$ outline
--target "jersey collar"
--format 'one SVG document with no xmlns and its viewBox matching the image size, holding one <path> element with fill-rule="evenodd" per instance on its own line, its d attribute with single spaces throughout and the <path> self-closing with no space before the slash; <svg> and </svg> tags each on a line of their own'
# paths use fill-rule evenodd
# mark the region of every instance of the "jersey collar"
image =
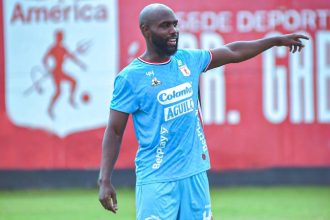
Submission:
<svg viewBox="0 0 330 220">
<path fill-rule="evenodd" d="M 168 64 L 171 60 L 171 58 L 167 58 L 169 59 L 163 62 L 150 62 L 145 60 L 140 57 L 137 58 L 137 59 L 144 63 L 152 65 L 161 65 Z"/>
</svg>

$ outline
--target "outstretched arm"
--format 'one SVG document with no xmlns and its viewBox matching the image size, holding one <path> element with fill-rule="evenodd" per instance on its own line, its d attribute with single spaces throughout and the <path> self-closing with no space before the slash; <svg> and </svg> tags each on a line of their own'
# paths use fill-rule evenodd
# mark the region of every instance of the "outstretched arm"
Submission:
<svg viewBox="0 0 330 220">
<path fill-rule="evenodd" d="M 98 183 L 99 183 L 99 200 L 104 208 L 116 214 L 117 208 L 117 199 L 116 192 L 111 182 L 111 175 L 118 156 L 122 139 L 129 115 L 125 113 L 113 110 L 110 110 L 110 114 L 108 124 L 103 138 L 102 147 L 102 154 L 100 171 Z"/>
<path fill-rule="evenodd" d="M 302 38 L 308 40 L 309 38 L 303 35 L 297 34 L 289 34 L 285 35 L 267 38 L 251 41 L 239 41 L 227 44 L 220 48 L 210 50 L 212 54 L 212 60 L 209 66 L 208 70 L 230 63 L 236 63 L 244 61 L 249 59 L 261 53 L 266 50 L 271 48 L 274 46 L 286 46 L 290 48 L 290 52 L 296 52 L 298 49 L 299 53 L 304 46 L 301 41 Z"/>
</svg>

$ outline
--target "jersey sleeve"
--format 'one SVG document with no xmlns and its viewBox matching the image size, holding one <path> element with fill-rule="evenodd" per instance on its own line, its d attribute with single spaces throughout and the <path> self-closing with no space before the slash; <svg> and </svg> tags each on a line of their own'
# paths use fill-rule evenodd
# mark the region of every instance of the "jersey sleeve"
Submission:
<svg viewBox="0 0 330 220">
<path fill-rule="evenodd" d="M 114 89 L 112 98 L 110 106 L 111 109 L 127 113 L 131 113 L 135 112 L 138 108 L 137 96 L 136 96 L 130 83 L 123 77 L 119 75 L 118 75 L 115 80 L 114 85 Z"/>
<path fill-rule="evenodd" d="M 200 73 L 205 72 L 210 64 L 212 59 L 212 55 L 210 51 L 208 50 L 191 50 L 190 52 L 193 56 L 193 60 L 192 60 L 194 64 L 196 64 L 199 69 L 199 71 Z"/>
</svg>

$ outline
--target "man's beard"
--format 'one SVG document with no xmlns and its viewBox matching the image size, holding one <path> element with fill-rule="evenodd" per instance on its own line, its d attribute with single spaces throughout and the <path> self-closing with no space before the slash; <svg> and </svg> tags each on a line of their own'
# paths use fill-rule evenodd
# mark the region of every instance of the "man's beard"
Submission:
<svg viewBox="0 0 330 220">
<path fill-rule="evenodd" d="M 159 54 L 163 54 L 167 56 L 170 56 L 176 53 L 178 46 L 178 41 L 179 37 L 177 33 L 177 37 L 176 44 L 173 48 L 173 46 L 169 46 L 167 43 L 169 39 L 167 38 L 165 41 L 163 38 L 153 35 L 152 36 L 151 40 L 152 42 L 155 46 L 155 48 Z"/>
</svg>

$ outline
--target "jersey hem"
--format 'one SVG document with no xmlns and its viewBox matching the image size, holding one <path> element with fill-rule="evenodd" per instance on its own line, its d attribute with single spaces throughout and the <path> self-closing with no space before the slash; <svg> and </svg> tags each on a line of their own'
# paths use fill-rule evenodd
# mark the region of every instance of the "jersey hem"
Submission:
<svg viewBox="0 0 330 220">
<path fill-rule="evenodd" d="M 128 114 L 132 114 L 130 113 L 132 112 L 124 110 L 115 108 L 110 106 L 110 109 L 113 110 L 124 113 Z"/>
<path fill-rule="evenodd" d="M 136 186 L 144 185 L 149 184 L 157 183 L 168 182 L 175 181 L 190 177 L 206 171 L 210 169 L 210 166 L 207 167 L 207 168 L 197 171 L 181 176 L 173 178 L 163 179 L 157 180 L 153 180 L 142 182 L 136 182 Z"/>
</svg>

